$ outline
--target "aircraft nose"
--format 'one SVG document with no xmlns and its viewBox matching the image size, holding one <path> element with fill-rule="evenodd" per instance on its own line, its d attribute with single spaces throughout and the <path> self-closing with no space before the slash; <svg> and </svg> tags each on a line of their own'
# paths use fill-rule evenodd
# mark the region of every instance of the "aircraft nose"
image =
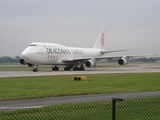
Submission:
<svg viewBox="0 0 160 120">
<path fill-rule="evenodd" d="M 24 60 L 28 55 L 28 52 L 25 50 L 24 50 L 21 55 L 21 56 Z"/>
</svg>

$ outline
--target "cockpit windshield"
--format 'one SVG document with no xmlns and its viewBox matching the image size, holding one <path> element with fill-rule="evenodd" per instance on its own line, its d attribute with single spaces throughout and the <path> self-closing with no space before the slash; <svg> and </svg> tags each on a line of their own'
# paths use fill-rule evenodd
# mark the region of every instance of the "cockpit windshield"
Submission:
<svg viewBox="0 0 160 120">
<path fill-rule="evenodd" d="M 35 46 L 36 47 L 38 45 L 34 44 L 30 44 L 29 46 Z"/>
</svg>

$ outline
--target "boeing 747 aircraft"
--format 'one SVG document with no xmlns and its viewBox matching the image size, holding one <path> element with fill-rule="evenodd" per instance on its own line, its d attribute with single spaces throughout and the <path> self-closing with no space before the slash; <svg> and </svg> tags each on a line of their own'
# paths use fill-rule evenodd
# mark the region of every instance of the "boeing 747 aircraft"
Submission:
<svg viewBox="0 0 160 120">
<path fill-rule="evenodd" d="M 64 70 L 72 70 L 70 69 L 77 70 L 84 70 L 84 65 L 87 67 L 92 67 L 96 66 L 96 62 L 97 62 L 101 59 L 106 59 L 119 58 L 118 63 L 119 65 L 123 65 L 128 64 L 128 59 L 131 57 L 137 57 L 135 56 L 115 56 L 111 57 L 107 56 L 102 56 L 106 53 L 116 52 L 125 51 L 123 50 L 107 51 L 106 52 L 104 48 L 105 36 L 106 28 L 104 27 L 100 33 L 92 48 L 85 48 L 69 47 L 62 45 L 54 43 L 32 42 L 23 52 L 22 51 L 20 63 L 23 65 L 27 65 L 26 64 L 30 67 L 33 67 L 33 72 L 37 72 L 38 70 L 37 66 L 40 65 L 53 65 L 52 69 L 53 71 L 57 71 L 60 69 L 56 66 L 61 65 L 65 65 Z"/>
</svg>

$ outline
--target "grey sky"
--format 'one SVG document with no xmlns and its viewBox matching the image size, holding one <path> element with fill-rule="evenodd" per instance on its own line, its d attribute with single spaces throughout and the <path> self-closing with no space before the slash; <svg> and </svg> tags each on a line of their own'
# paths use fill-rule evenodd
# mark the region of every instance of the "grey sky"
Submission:
<svg viewBox="0 0 160 120">
<path fill-rule="evenodd" d="M 97 38 L 99 33 L 103 27 L 107 27 L 105 44 L 106 46 L 106 50 L 125 49 L 129 51 L 118 53 L 122 55 L 127 55 L 148 54 L 152 53 L 160 55 L 160 0 L 0 0 L 0 56 L 10 56 L 14 57 L 18 55 L 19 56 L 24 49 L 32 42 L 53 42 L 66 45 L 66 46 L 83 47 L 92 47 L 94 43 Z M 112 53 L 107 55 L 113 55 Z"/>
</svg>

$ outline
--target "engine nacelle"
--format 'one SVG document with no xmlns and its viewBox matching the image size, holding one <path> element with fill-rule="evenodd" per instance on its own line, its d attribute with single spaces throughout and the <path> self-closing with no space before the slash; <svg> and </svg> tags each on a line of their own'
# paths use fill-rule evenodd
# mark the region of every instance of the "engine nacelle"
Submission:
<svg viewBox="0 0 160 120">
<path fill-rule="evenodd" d="M 118 62 L 119 65 L 124 65 L 128 64 L 127 58 L 125 57 L 123 57 L 119 59 Z"/>
<path fill-rule="evenodd" d="M 85 66 L 88 67 L 92 67 L 96 66 L 96 63 L 94 61 L 90 60 L 89 60 L 85 62 Z"/>
<path fill-rule="evenodd" d="M 25 62 L 25 60 L 24 59 L 20 59 L 20 64 L 25 65 L 27 64 L 29 67 L 33 67 L 34 65 L 30 63 Z"/>
<path fill-rule="evenodd" d="M 20 64 L 25 65 L 27 64 L 24 59 L 20 59 Z"/>
</svg>

